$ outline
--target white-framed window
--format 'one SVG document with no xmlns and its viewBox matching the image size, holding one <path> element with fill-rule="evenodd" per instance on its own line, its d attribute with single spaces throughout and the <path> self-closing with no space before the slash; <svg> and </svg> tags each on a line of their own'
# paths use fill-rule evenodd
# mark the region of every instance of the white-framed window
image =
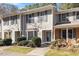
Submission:
<svg viewBox="0 0 79 59">
<path fill-rule="evenodd" d="M 34 13 L 30 14 L 27 14 L 26 17 L 26 23 L 34 23 Z"/>
<path fill-rule="evenodd" d="M 36 13 L 38 14 L 38 20 L 39 24 L 41 22 L 47 22 L 48 21 L 47 18 L 48 20 L 48 15 L 51 14 L 51 10 L 48 10 L 40 12 Z"/>
<path fill-rule="evenodd" d="M 68 39 L 72 39 L 76 38 L 76 33 L 75 29 L 68 29 Z M 62 37 L 61 35 L 62 39 L 67 39 L 66 35 L 67 35 L 66 29 L 62 29 L 64 30 L 61 30 L 61 33 Z"/>
<path fill-rule="evenodd" d="M 16 24 L 17 24 L 17 22 L 18 16 L 16 15 L 14 16 L 12 16 L 10 17 L 11 21 L 11 25 Z"/>
<path fill-rule="evenodd" d="M 61 21 L 63 22 L 67 22 L 68 20 L 69 13 L 63 13 L 65 14 L 61 14 L 61 18 L 62 16 Z"/>
<path fill-rule="evenodd" d="M 9 25 L 9 17 L 5 17 L 7 18 L 3 18 L 3 25 L 6 26 L 4 25 Z"/>
<path fill-rule="evenodd" d="M 58 14 L 58 22 L 62 22 L 61 21 L 62 17 L 61 19 L 61 14 Z"/>
<path fill-rule="evenodd" d="M 28 40 L 31 40 L 32 37 L 36 37 L 37 35 L 37 31 L 30 31 L 26 32 L 28 33 Z"/>
<path fill-rule="evenodd" d="M 79 12 L 76 12 L 76 19 L 79 20 Z"/>
</svg>

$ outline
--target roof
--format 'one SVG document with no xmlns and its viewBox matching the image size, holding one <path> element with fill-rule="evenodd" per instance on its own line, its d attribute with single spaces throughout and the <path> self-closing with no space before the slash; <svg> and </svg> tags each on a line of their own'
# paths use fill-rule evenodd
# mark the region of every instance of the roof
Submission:
<svg viewBox="0 0 79 59">
<path fill-rule="evenodd" d="M 46 10 L 53 9 L 53 5 L 51 4 L 44 6 L 32 9 L 27 9 L 29 10 L 26 9 L 25 11 L 23 10 L 24 11 L 20 10 L 22 11 L 18 10 L 18 11 L 14 13 L 13 11 L 12 14 L 7 15 L 9 16 L 3 16 L 3 18 L 15 15 L 24 14 L 26 14 L 38 12 Z"/>
<path fill-rule="evenodd" d="M 79 7 L 75 8 L 73 8 L 65 10 L 63 10 L 59 11 L 59 14 L 63 13 L 67 13 L 72 12 L 79 11 Z"/>
<path fill-rule="evenodd" d="M 32 9 L 27 9 L 29 10 L 22 11 L 22 13 L 27 14 L 32 13 L 39 12 L 51 9 L 53 9 L 54 6 L 51 4 L 49 5 L 48 5 L 36 8 Z"/>
<path fill-rule="evenodd" d="M 55 25 L 54 28 L 68 28 L 79 27 L 79 23 L 66 23 L 68 24 L 63 24 Z"/>
</svg>

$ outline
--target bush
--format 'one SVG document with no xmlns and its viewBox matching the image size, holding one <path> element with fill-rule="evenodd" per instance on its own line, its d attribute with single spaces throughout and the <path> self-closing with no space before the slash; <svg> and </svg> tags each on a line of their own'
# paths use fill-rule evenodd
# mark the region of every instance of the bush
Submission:
<svg viewBox="0 0 79 59">
<path fill-rule="evenodd" d="M 59 40 L 56 40 L 51 43 L 50 48 L 53 48 L 51 49 L 55 48 L 66 47 L 66 41 L 61 39 L 57 39 Z"/>
<path fill-rule="evenodd" d="M 21 41 L 17 44 L 20 46 L 25 46 L 30 42 L 26 40 L 22 40 L 24 41 Z"/>
<path fill-rule="evenodd" d="M 34 37 L 31 39 L 34 44 L 38 47 L 42 46 L 41 45 L 41 39 L 38 37 Z"/>
<path fill-rule="evenodd" d="M 26 37 L 20 37 L 16 39 L 16 42 L 19 43 L 21 41 L 26 40 Z"/>
<path fill-rule="evenodd" d="M 29 41 L 28 45 L 27 43 L 27 47 L 36 47 L 36 46 L 32 41 Z"/>
<path fill-rule="evenodd" d="M 4 45 L 11 45 L 12 43 L 12 39 L 4 39 L 3 41 Z"/>
<path fill-rule="evenodd" d="M 3 40 L 0 40 L 0 46 L 3 46 L 4 44 Z"/>
</svg>

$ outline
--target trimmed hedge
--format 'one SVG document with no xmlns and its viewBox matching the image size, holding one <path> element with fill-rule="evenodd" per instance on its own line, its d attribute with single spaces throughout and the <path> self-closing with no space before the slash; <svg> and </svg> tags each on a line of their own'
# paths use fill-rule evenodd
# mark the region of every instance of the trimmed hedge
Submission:
<svg viewBox="0 0 79 59">
<path fill-rule="evenodd" d="M 22 40 L 24 41 L 21 41 L 17 44 L 20 46 L 25 46 L 30 42 L 26 40 Z"/>
<path fill-rule="evenodd" d="M 28 45 L 27 43 L 27 47 L 36 47 L 36 46 L 32 41 L 29 41 Z"/>
<path fill-rule="evenodd" d="M 4 39 L 3 41 L 4 45 L 11 45 L 12 43 L 12 39 Z"/>
<path fill-rule="evenodd" d="M 26 37 L 20 37 L 16 39 L 16 42 L 19 43 L 21 41 L 26 40 Z"/>
<path fill-rule="evenodd" d="M 2 39 L 4 40 L 0 40 L 0 46 L 2 46 L 6 45 L 7 46 L 12 44 L 12 39 Z"/>
<path fill-rule="evenodd" d="M 41 39 L 38 37 L 34 37 L 31 39 L 34 44 L 38 47 L 42 46 L 41 45 Z"/>
</svg>

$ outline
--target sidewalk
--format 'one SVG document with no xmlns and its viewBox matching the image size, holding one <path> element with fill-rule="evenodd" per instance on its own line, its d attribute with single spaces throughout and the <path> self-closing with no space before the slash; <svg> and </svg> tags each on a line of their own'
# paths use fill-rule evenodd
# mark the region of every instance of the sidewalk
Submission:
<svg viewBox="0 0 79 59">
<path fill-rule="evenodd" d="M 28 56 L 44 56 L 45 52 L 48 51 L 48 47 L 44 47 L 40 48 L 37 48 L 25 55 Z"/>
</svg>

